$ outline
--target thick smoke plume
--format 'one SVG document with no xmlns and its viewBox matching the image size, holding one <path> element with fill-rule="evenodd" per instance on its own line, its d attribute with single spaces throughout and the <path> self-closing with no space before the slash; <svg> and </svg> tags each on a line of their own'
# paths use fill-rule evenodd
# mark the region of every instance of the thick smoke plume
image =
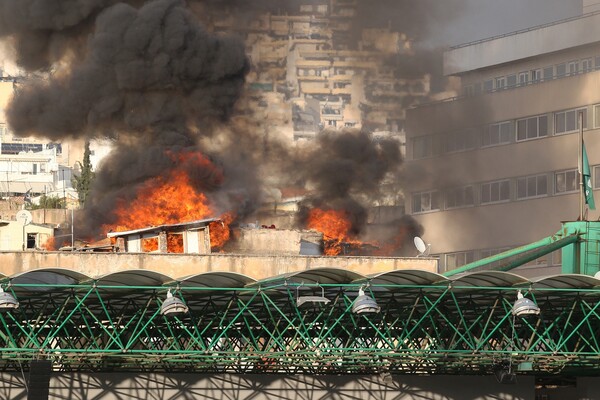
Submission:
<svg viewBox="0 0 600 400">
<path fill-rule="evenodd" d="M 399 170 L 402 160 L 398 142 L 394 140 L 373 141 L 368 133 L 356 131 L 344 131 L 342 132 L 325 132 L 319 136 L 316 146 L 307 152 L 297 163 L 294 169 L 312 191 L 313 195 L 306 203 L 299 217 L 301 221 L 305 219 L 307 210 L 314 207 L 325 209 L 342 209 L 347 211 L 351 217 L 352 233 L 358 235 L 365 229 L 367 214 L 366 204 L 370 204 L 372 199 L 378 198 L 380 194 L 379 190 L 384 179 L 393 177 Z"/>
<path fill-rule="evenodd" d="M 211 170 L 194 170 L 192 174 L 198 189 L 211 194 L 224 211 L 232 208 L 242 216 L 251 213 L 258 203 L 261 183 L 256 172 L 260 154 L 276 147 L 279 159 L 296 160 L 287 180 L 309 186 L 313 194 L 306 206 L 348 210 L 352 219 L 352 233 L 358 235 L 364 231 L 367 220 L 367 207 L 377 196 L 384 180 L 395 180 L 402 161 L 398 143 L 393 141 L 374 142 L 366 132 L 325 133 L 298 158 L 294 158 L 278 145 L 255 140 L 260 134 L 247 125 L 237 126 L 230 119 L 243 94 L 244 82 L 249 66 L 243 43 L 237 39 L 208 32 L 198 21 L 208 13 L 231 9 L 235 17 L 245 19 L 260 12 L 285 13 L 298 11 L 299 3 L 294 1 L 263 0 L 255 2 L 236 0 L 126 0 L 58 0 L 43 2 L 36 0 L 6 0 L 0 4 L 0 36 L 11 38 L 17 52 L 17 63 L 27 71 L 47 73 L 50 79 L 31 80 L 21 85 L 7 111 L 8 122 L 16 134 L 43 136 L 56 141 L 69 138 L 111 137 L 119 144 L 97 173 L 94 187 L 85 208 L 84 224 L 89 230 L 83 234 L 93 235 L 100 226 L 111 223 L 112 209 L 117 201 L 128 201 L 135 197 L 137 188 L 149 179 L 162 175 L 178 162 L 169 154 L 185 152 L 203 152 L 224 173 L 225 181 L 214 180 Z M 454 0 L 443 6 L 432 8 L 443 12 L 430 14 L 424 5 L 406 1 L 381 1 L 381 7 L 359 0 L 359 11 L 353 21 L 355 33 L 364 27 L 382 26 L 382 18 L 401 21 L 400 26 L 390 26 L 417 38 L 426 35 L 434 21 L 428 15 L 449 15 L 448 10 L 459 11 L 458 0 Z M 419 61 L 395 60 L 399 76 L 419 76 L 429 72 L 433 63 Z M 220 128 L 225 121 L 228 128 Z"/>
<path fill-rule="evenodd" d="M 67 67 L 60 67 L 46 80 L 28 83 L 20 87 L 8 109 L 8 120 L 15 133 L 22 135 L 39 135 L 55 140 L 71 137 L 88 138 L 95 135 L 118 137 L 119 147 L 110 156 L 103 169 L 98 172 L 96 186 L 91 194 L 86 221 L 96 227 L 99 219 L 110 222 L 110 211 L 116 199 L 134 196 L 137 185 L 171 168 L 175 161 L 169 154 L 184 151 L 201 151 L 200 138 L 213 136 L 215 124 L 228 119 L 241 93 L 249 66 L 242 43 L 235 39 L 208 33 L 181 0 L 155 0 L 137 8 L 125 3 L 110 5 L 109 1 L 86 2 L 62 2 L 50 12 L 64 17 L 41 27 L 26 19 L 11 28 L 18 39 L 28 37 L 27 28 L 36 32 L 50 31 L 57 34 L 74 26 L 84 30 L 85 21 L 97 12 L 93 28 L 81 58 L 71 57 Z M 237 179 L 234 168 L 228 175 L 229 180 L 241 185 L 246 182 L 250 165 L 245 165 L 244 179 Z M 59 11 L 68 7 L 73 16 L 68 18 Z M 227 161 L 215 158 L 222 168 L 227 169 Z M 36 10 L 20 7 L 21 12 Z M 28 67 L 37 64 L 26 62 L 23 66 Z M 40 46 L 50 46 L 47 42 L 40 42 Z"/>
</svg>

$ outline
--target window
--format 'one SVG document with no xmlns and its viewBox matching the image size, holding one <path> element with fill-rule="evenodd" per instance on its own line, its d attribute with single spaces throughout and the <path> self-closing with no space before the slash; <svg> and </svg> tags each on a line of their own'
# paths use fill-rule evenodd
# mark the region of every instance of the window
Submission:
<svg viewBox="0 0 600 400">
<path fill-rule="evenodd" d="M 472 186 L 466 186 L 464 187 L 454 188 L 447 190 L 446 195 L 446 208 L 448 209 L 461 207 L 472 206 L 474 205 L 474 191 Z"/>
<path fill-rule="evenodd" d="M 465 87 L 464 85 L 463 91 L 465 96 L 473 96 L 474 92 L 474 90 L 473 85 L 466 85 Z"/>
<path fill-rule="evenodd" d="M 509 249 L 511 248 L 497 248 L 495 249 L 485 249 L 480 251 L 480 255 L 481 259 L 487 258 L 501 253 L 505 251 L 511 250 Z"/>
<path fill-rule="evenodd" d="M 502 181 L 497 181 L 493 182 L 485 183 L 481 185 L 481 202 L 482 204 L 498 202 L 510 200 L 510 186 L 508 180 L 504 180 Z"/>
<path fill-rule="evenodd" d="M 600 69 L 600 56 L 596 56 L 595 59 L 595 69 Z"/>
<path fill-rule="evenodd" d="M 483 132 L 482 143 L 484 147 L 510 143 L 511 131 L 512 126 L 512 122 L 508 121 L 489 125 Z"/>
<path fill-rule="evenodd" d="M 600 127 L 600 105 L 594 105 L 593 108 L 594 126 L 594 128 L 596 128 Z"/>
<path fill-rule="evenodd" d="M 515 87 L 517 83 L 517 78 L 516 74 L 512 74 L 507 76 L 507 87 Z"/>
<path fill-rule="evenodd" d="M 503 252 L 506 251 L 510 250 L 510 248 L 496 248 L 494 249 L 488 249 L 480 250 L 480 255 L 479 259 L 483 259 L 494 256 Z M 493 262 L 489 262 L 485 265 L 485 269 L 493 269 L 500 266 L 500 265 L 502 261 L 498 260 Z"/>
<path fill-rule="evenodd" d="M 536 70 L 531 70 L 530 73 L 531 81 L 535 83 L 541 81 L 542 77 L 542 70 L 540 69 L 534 69 Z"/>
<path fill-rule="evenodd" d="M 579 73 L 579 65 L 578 61 L 572 61 L 568 63 L 568 74 L 571 75 L 575 75 Z"/>
<path fill-rule="evenodd" d="M 452 132 L 444 136 L 445 142 L 445 152 L 454 152 L 467 150 L 476 148 L 475 140 L 475 136 L 472 130 L 468 130 L 464 132 Z"/>
<path fill-rule="evenodd" d="M 579 112 L 583 112 L 583 129 L 587 128 L 587 109 L 584 108 L 582 109 L 569 110 L 555 113 L 555 134 L 559 134 L 571 132 L 576 131 L 580 128 L 579 121 Z"/>
<path fill-rule="evenodd" d="M 584 74 L 585 73 L 592 71 L 592 59 L 590 58 L 586 59 L 581 60 L 581 70 Z"/>
<path fill-rule="evenodd" d="M 429 157 L 432 155 L 432 136 L 428 135 L 429 136 L 424 136 L 416 137 L 412 139 L 413 145 L 413 159 L 419 159 Z"/>
<path fill-rule="evenodd" d="M 474 94 L 476 95 L 481 94 L 482 90 L 482 86 L 481 82 L 478 82 L 474 84 Z"/>
<path fill-rule="evenodd" d="M 483 86 L 484 93 L 485 92 L 491 92 L 493 89 L 493 80 L 489 79 L 491 80 L 488 80 L 484 81 Z"/>
<path fill-rule="evenodd" d="M 517 141 L 520 141 L 538 138 L 541 137 L 546 137 L 548 134 L 548 119 L 546 115 L 542 115 L 519 120 L 517 120 Z"/>
<path fill-rule="evenodd" d="M 455 269 L 469 263 L 473 262 L 475 259 L 475 255 L 474 251 L 466 251 L 464 252 L 451 253 L 446 255 L 446 271 L 450 270 Z"/>
<path fill-rule="evenodd" d="M 555 173 L 555 193 L 558 194 L 564 193 L 573 192 L 578 190 L 577 179 L 577 169 L 558 172 Z"/>
<path fill-rule="evenodd" d="M 520 72 L 518 78 L 518 82 L 519 86 L 524 86 L 528 84 L 529 77 L 529 73 L 527 72 Z"/>
<path fill-rule="evenodd" d="M 548 193 L 548 183 L 547 175 L 539 175 L 535 176 L 530 176 L 517 179 L 517 199 L 533 198 L 535 197 L 546 196 Z"/>
<path fill-rule="evenodd" d="M 505 89 L 506 87 L 506 77 L 500 77 L 496 78 L 496 83 L 495 88 L 498 89 Z"/>
<path fill-rule="evenodd" d="M 567 64 L 564 63 L 556 65 L 556 76 L 558 77 L 562 77 L 566 75 L 566 65 Z"/>
<path fill-rule="evenodd" d="M 431 191 L 429 192 L 424 192 L 413 194 L 412 199 L 412 207 L 413 213 L 418 213 L 438 210 L 440 209 L 439 196 L 439 191 Z"/>
<path fill-rule="evenodd" d="M 600 166 L 594 166 L 593 169 L 593 173 L 594 181 L 593 188 L 595 189 L 600 188 Z"/>
<path fill-rule="evenodd" d="M 552 80 L 553 78 L 553 70 L 554 70 L 553 66 L 550 66 L 543 69 L 543 79 L 546 80 Z"/>
</svg>

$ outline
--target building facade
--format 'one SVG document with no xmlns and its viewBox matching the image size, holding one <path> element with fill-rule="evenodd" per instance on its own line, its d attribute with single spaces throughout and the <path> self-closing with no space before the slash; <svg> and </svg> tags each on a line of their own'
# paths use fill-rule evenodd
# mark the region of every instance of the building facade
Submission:
<svg viewBox="0 0 600 400">
<path fill-rule="evenodd" d="M 407 140 L 409 188 L 406 198 L 406 210 L 424 226 L 427 241 L 432 244 L 432 251 L 440 256 L 440 270 L 444 271 L 551 235 L 559 230 L 561 221 L 577 220 L 580 208 L 578 167 L 580 118 L 583 122 L 583 134 L 592 171 L 593 189 L 600 189 L 600 11 L 594 11 L 581 16 L 452 48 L 444 54 L 444 74 L 461 78 L 462 92 L 457 97 L 409 110 L 407 120 Z M 556 252 L 520 268 L 520 275 L 544 275 L 560 271 L 560 253 Z M 588 210 L 586 219 L 597 220 L 600 214 L 597 210 Z"/>
</svg>

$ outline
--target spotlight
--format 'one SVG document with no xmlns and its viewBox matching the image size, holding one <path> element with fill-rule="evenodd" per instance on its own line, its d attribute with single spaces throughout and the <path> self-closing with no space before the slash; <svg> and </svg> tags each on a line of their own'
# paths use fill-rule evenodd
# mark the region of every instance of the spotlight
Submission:
<svg viewBox="0 0 600 400">
<path fill-rule="evenodd" d="M 331 301 L 325 297 L 324 289 L 325 288 L 317 284 L 321 289 L 321 296 L 300 296 L 299 293 L 300 288 L 304 285 L 303 281 L 296 289 L 296 303 L 298 307 L 299 307 L 306 303 L 323 304 L 327 304 Z"/>
<path fill-rule="evenodd" d="M 0 310 L 7 310 L 16 309 L 19 307 L 19 303 L 11 294 L 6 292 L 0 287 Z"/>
<path fill-rule="evenodd" d="M 504 368 L 499 368 L 494 371 L 495 376 L 498 382 L 502 384 L 515 384 L 517 383 L 516 374 L 511 371 L 510 369 Z"/>
<path fill-rule="evenodd" d="M 540 312 L 540 308 L 531 300 L 523 296 L 520 289 L 517 294 L 517 299 L 514 304 L 512 308 L 512 314 L 515 316 L 538 315 Z"/>
<path fill-rule="evenodd" d="M 392 377 L 391 373 L 387 371 L 384 371 L 379 374 L 379 378 L 381 382 L 388 385 L 394 383 L 393 377 Z"/>
<path fill-rule="evenodd" d="M 173 296 L 170 290 L 167 291 L 167 297 L 161 306 L 160 310 L 161 314 L 166 316 L 186 314 L 189 310 L 186 304 L 178 297 Z"/>
<path fill-rule="evenodd" d="M 358 295 L 354 302 L 352 306 L 352 311 L 354 314 L 373 313 L 379 313 L 381 308 L 380 308 L 375 300 L 369 296 L 365 294 L 362 286 L 359 290 Z"/>
</svg>

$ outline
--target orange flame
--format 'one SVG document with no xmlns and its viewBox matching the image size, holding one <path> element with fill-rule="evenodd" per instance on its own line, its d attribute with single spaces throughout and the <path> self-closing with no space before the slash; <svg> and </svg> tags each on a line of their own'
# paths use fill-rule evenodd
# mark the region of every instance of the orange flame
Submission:
<svg viewBox="0 0 600 400">
<path fill-rule="evenodd" d="M 176 155 L 169 153 L 170 157 L 177 162 L 176 166 L 164 175 L 147 180 L 138 190 L 135 197 L 131 202 L 121 199 L 116 205 L 115 211 L 116 221 L 115 225 L 107 225 L 103 226 L 104 231 L 123 231 L 161 225 L 183 223 L 208 218 L 215 215 L 214 209 L 205 194 L 198 191 L 194 186 L 191 179 L 183 165 L 191 166 L 195 169 L 210 172 L 213 183 L 219 183 L 223 180 L 222 172 L 212 164 L 209 159 L 198 153 L 182 153 Z M 235 218 L 235 214 L 225 214 L 222 221 L 217 222 L 222 226 L 221 232 L 215 229 L 219 237 L 213 237 L 211 226 L 211 243 L 217 243 L 220 248 L 229 238 L 229 225 Z M 183 253 L 183 235 L 167 235 L 167 251 L 171 253 Z M 142 239 L 142 251 L 147 252 L 159 250 L 157 238 Z"/>
<path fill-rule="evenodd" d="M 46 250 L 49 251 L 55 251 L 57 250 L 56 245 L 56 241 L 54 237 L 49 237 L 44 243 L 41 247 Z"/>
<path fill-rule="evenodd" d="M 236 216 L 233 212 L 222 214 L 220 221 L 216 221 L 209 224 L 210 237 L 211 241 L 211 248 L 213 251 L 217 251 L 221 249 L 229 240 L 231 236 L 229 225 L 235 220 Z"/>
<path fill-rule="evenodd" d="M 158 243 L 158 237 L 154 237 L 150 238 L 143 238 L 142 241 L 142 251 L 145 252 L 149 252 L 158 251 L 159 248 Z"/>
<path fill-rule="evenodd" d="M 349 233 L 353 225 L 350 221 L 348 212 L 344 210 L 336 210 L 332 209 L 326 210 L 316 208 L 310 210 L 307 221 L 308 228 L 316 230 L 323 233 L 324 239 L 324 254 L 332 256 L 338 255 L 342 252 L 344 244 L 360 245 L 362 243 L 358 241 Z"/>
</svg>

